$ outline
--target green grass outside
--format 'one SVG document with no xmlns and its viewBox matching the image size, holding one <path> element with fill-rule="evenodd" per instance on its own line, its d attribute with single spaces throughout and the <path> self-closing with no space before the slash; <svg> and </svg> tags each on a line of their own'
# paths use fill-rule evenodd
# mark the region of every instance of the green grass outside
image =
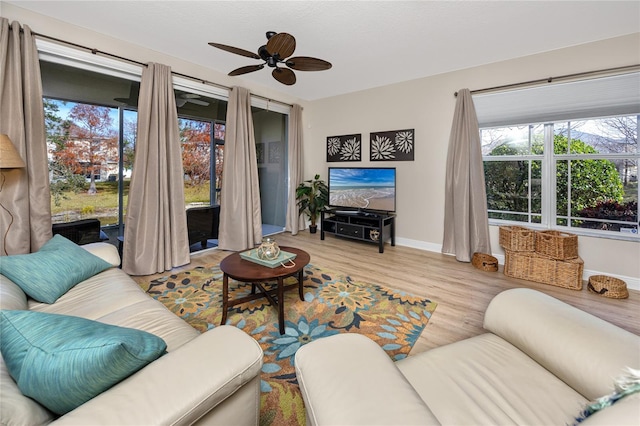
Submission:
<svg viewBox="0 0 640 426">
<path fill-rule="evenodd" d="M 69 192 L 64 193 L 66 198 L 61 201 L 60 206 L 56 206 L 53 201 L 51 207 L 53 216 L 60 215 L 58 222 L 65 222 L 78 219 L 77 214 L 72 213 L 79 213 L 82 218 L 99 218 L 102 226 L 118 224 L 118 215 L 117 211 L 118 201 L 118 182 L 96 182 L 97 195 L 89 195 L 86 190 L 77 193 Z M 185 204 L 198 203 L 209 204 L 209 180 L 203 184 L 195 186 L 185 185 Z M 624 201 L 637 200 L 638 182 L 630 182 L 624 189 L 625 193 Z M 124 180 L 124 198 L 123 202 L 126 210 L 130 180 Z M 87 182 L 87 190 L 89 185 Z M 73 214 L 65 214 L 69 212 Z"/>
<path fill-rule="evenodd" d="M 113 225 L 118 223 L 118 182 L 96 182 L 97 195 L 89 195 L 86 190 L 75 193 L 71 191 L 64 193 L 65 198 L 61 200 L 60 205 L 56 206 L 52 198 L 51 208 L 54 222 L 65 222 L 79 219 L 80 218 L 99 218 L 102 226 Z M 209 180 L 198 186 L 185 185 L 185 204 L 198 203 L 209 204 Z M 130 180 L 124 180 L 124 197 L 123 202 L 125 210 L 127 205 Z M 88 182 L 86 188 L 88 189 L 89 185 Z"/>
</svg>

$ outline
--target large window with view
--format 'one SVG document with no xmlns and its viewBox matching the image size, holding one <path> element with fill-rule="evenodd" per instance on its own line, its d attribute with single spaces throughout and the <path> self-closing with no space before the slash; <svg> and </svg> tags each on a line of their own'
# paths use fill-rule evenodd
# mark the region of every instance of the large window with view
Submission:
<svg viewBox="0 0 640 426">
<path fill-rule="evenodd" d="M 43 89 L 49 165 L 53 223 L 64 223 L 87 219 L 99 219 L 101 228 L 101 236 L 119 246 L 124 232 L 130 180 L 133 172 L 136 141 L 138 100 L 141 70 L 138 66 L 38 40 Z M 217 210 L 207 207 L 221 204 L 222 171 L 224 162 L 225 128 L 228 94 L 226 90 L 188 78 L 174 76 L 173 81 L 178 120 L 184 178 L 185 208 L 209 212 Z M 267 100 L 253 98 L 252 104 L 262 208 L 263 230 L 265 234 L 283 231 L 287 199 L 287 105 L 273 104 Z M 206 247 L 200 239 L 198 244 L 191 244 L 192 251 Z M 206 246 L 215 245 L 215 241 L 208 240 Z"/>
<path fill-rule="evenodd" d="M 185 200 L 188 207 L 215 205 L 220 203 L 220 186 L 221 182 L 224 147 L 225 123 L 217 121 L 204 121 L 200 119 L 180 118 L 179 123 L 180 135 L 182 146 L 182 156 L 185 179 Z"/>
<path fill-rule="evenodd" d="M 608 117 L 515 126 L 481 128 L 481 137 L 489 218 L 495 222 L 510 221 L 544 225 L 548 227 L 563 227 L 590 232 L 605 236 L 618 236 L 638 238 L 638 161 L 640 157 L 638 143 L 638 115 L 623 115 Z"/>
<path fill-rule="evenodd" d="M 123 222 L 128 194 L 128 185 L 132 170 L 137 120 L 137 114 L 134 106 L 124 104 L 116 99 L 121 92 L 128 89 L 131 84 L 129 80 L 49 62 L 41 61 L 49 167 L 52 217 L 52 223 L 70 222 L 82 219 L 98 219 L 102 227 L 115 227 Z"/>
<path fill-rule="evenodd" d="M 52 223 L 64 223 L 87 219 L 99 219 L 103 237 L 117 243 L 116 237 L 123 235 L 131 175 L 133 170 L 137 124 L 137 106 L 140 83 L 107 73 L 41 60 L 50 179 Z M 185 208 L 218 204 L 221 180 L 225 132 L 226 100 L 209 97 L 201 93 L 193 93 L 186 87 L 175 88 L 176 105 L 178 110 L 180 138 L 183 156 L 185 195 Z"/>
</svg>

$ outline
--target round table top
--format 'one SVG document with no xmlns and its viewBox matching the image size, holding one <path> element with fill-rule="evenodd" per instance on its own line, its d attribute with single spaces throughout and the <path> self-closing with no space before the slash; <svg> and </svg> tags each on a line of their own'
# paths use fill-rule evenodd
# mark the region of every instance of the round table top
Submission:
<svg viewBox="0 0 640 426">
<path fill-rule="evenodd" d="M 266 281 L 289 276 L 299 272 L 309 263 L 310 257 L 308 253 L 303 250 L 291 247 L 280 246 L 281 250 L 296 254 L 296 258 L 293 261 L 295 265 L 291 265 L 291 261 L 287 263 L 288 268 L 281 266 L 273 268 L 257 264 L 248 260 L 242 259 L 238 252 L 231 254 L 221 261 L 220 266 L 222 272 L 234 279 L 245 282 L 260 281 Z"/>
</svg>

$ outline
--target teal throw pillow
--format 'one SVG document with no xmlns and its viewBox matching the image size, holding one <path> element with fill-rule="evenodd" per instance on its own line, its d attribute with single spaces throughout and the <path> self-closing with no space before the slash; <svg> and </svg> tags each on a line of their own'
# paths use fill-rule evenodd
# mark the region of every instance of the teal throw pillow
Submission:
<svg viewBox="0 0 640 426">
<path fill-rule="evenodd" d="M 20 287 L 30 297 L 40 302 L 51 304 L 78 283 L 90 277 L 111 267 L 111 264 L 92 254 L 61 235 L 57 234 L 53 238 L 43 245 L 39 251 L 35 253 L 0 257 L 0 270 L 2 274 L 10 279 Z"/>
<path fill-rule="evenodd" d="M 0 349 L 8 370 L 23 394 L 35 400 L 52 412 L 63 415 L 108 389 L 165 353 L 166 345 L 163 339 L 144 331 L 110 325 L 78 317 L 21 310 L 1 310 L 0 315 L 0 331 L 2 335 Z"/>
</svg>

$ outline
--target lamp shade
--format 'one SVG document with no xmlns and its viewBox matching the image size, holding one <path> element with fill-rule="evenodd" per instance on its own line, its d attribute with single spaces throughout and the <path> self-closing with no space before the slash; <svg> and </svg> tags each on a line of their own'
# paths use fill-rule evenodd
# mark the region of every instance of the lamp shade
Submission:
<svg viewBox="0 0 640 426">
<path fill-rule="evenodd" d="M 8 135 L 4 134 L 0 134 L 0 169 L 24 168 L 25 164 L 17 151 L 14 146 Z"/>
</svg>

